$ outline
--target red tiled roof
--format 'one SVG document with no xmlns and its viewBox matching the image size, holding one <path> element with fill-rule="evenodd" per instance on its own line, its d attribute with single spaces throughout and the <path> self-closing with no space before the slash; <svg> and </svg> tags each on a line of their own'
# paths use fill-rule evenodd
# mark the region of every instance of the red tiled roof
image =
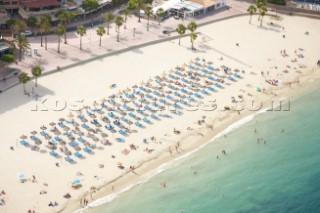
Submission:
<svg viewBox="0 0 320 213">
<path fill-rule="evenodd" d="M 61 3 L 57 0 L 20 0 L 20 2 L 28 8 L 38 8 L 48 6 L 54 6 L 61 5 Z"/>
</svg>

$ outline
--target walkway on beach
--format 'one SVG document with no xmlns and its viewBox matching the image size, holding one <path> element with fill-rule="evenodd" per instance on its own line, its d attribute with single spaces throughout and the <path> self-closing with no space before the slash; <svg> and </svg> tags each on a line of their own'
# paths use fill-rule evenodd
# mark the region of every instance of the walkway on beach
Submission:
<svg viewBox="0 0 320 213">
<path fill-rule="evenodd" d="M 48 50 L 40 46 L 40 35 L 36 38 L 32 37 L 29 38 L 32 50 L 37 48 L 39 53 L 38 57 L 29 53 L 24 54 L 22 61 L 17 64 L 11 64 L 10 67 L 19 69 L 31 74 L 31 68 L 36 65 L 40 65 L 44 71 L 56 70 L 57 66 L 62 67 L 69 65 L 74 64 L 96 57 L 119 50 L 125 49 L 132 46 L 140 45 L 144 43 L 166 38 L 177 34 L 175 33 L 168 35 L 163 34 L 163 30 L 170 30 L 174 31 L 178 24 L 182 22 L 188 24 L 189 20 L 176 20 L 172 18 L 166 20 L 159 25 L 156 20 L 150 20 L 150 30 L 146 31 L 147 20 L 142 18 L 140 24 L 138 21 L 138 17 L 131 15 L 126 22 L 127 30 L 122 26 L 120 30 L 120 42 L 116 41 L 115 23 L 112 23 L 110 27 L 110 35 L 104 35 L 102 38 L 102 46 L 99 48 L 99 38 L 96 33 L 96 27 L 87 29 L 87 34 L 83 38 L 83 50 L 79 51 L 79 44 L 80 40 L 76 32 L 69 32 L 67 36 L 68 40 L 68 45 L 64 44 L 63 38 L 61 38 L 61 54 L 57 53 L 58 39 L 56 35 L 50 35 L 47 37 L 48 43 Z M 245 13 L 249 4 L 248 3 L 231 0 L 228 4 L 231 9 L 223 8 L 196 19 L 196 22 L 199 24 L 231 16 L 238 14 Z M 0 81 L 0 90 L 5 90 L 10 84 Z M 139 54 L 139 50 L 137 49 L 132 52 Z M 135 37 L 133 35 L 135 27 Z"/>
</svg>

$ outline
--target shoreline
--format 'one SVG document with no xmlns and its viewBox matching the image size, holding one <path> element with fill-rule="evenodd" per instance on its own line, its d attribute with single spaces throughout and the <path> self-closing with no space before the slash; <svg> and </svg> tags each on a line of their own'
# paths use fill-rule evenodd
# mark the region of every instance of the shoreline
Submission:
<svg viewBox="0 0 320 213">
<path fill-rule="evenodd" d="M 161 151 L 158 155 L 143 162 L 136 166 L 134 171 L 139 175 L 135 174 L 129 170 L 125 174 L 120 176 L 113 180 L 96 187 L 97 191 L 92 194 L 93 199 L 91 199 L 88 192 L 77 198 L 77 200 L 67 204 L 60 210 L 57 212 L 70 212 L 79 213 L 105 204 L 111 202 L 123 193 L 140 184 L 142 184 L 161 172 L 164 171 L 167 166 L 171 166 L 175 161 L 180 160 L 198 151 L 214 141 L 218 138 L 251 121 L 257 115 L 268 112 L 268 107 L 260 109 L 258 112 L 247 111 L 239 115 L 234 111 L 228 111 L 221 116 L 210 121 L 205 127 L 200 127 L 189 132 L 184 133 L 177 142 L 179 141 L 183 151 L 173 156 L 168 153 L 168 151 Z M 291 88 L 286 85 L 282 85 L 281 88 L 274 88 L 271 92 L 277 90 L 279 96 L 287 96 L 291 100 L 295 100 L 313 91 L 320 80 L 320 75 L 316 78 L 314 78 L 314 68 L 307 73 L 298 77 L 299 79 L 306 78 L 307 83 L 303 84 L 296 83 L 296 88 Z M 78 204 L 83 197 L 90 200 L 89 205 L 81 209 Z M 270 94 L 264 94 L 262 93 L 259 98 L 263 97 L 263 103 L 266 103 Z M 232 127 L 240 121 L 252 117 L 251 119 L 242 123 L 238 126 Z M 213 125 L 214 127 L 217 122 L 218 126 L 213 131 L 209 129 L 207 125 Z M 115 186 L 115 191 L 111 191 L 113 186 Z M 160 169 L 164 170 L 157 172 Z M 227 133 L 224 134 L 225 129 Z M 228 130 L 231 126 L 232 128 Z"/>
</svg>

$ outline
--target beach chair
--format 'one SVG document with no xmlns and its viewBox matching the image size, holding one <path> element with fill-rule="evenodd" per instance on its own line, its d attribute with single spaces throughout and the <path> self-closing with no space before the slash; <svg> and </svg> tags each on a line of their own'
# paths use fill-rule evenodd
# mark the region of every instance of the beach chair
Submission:
<svg viewBox="0 0 320 213">
<path fill-rule="evenodd" d="M 154 90 L 153 93 L 154 94 L 158 96 L 160 96 L 160 93 Z"/>
<path fill-rule="evenodd" d="M 40 134 L 45 137 L 46 136 L 49 134 L 44 131 L 41 131 Z"/>
<path fill-rule="evenodd" d="M 69 119 L 67 120 L 65 121 L 72 124 L 76 121 L 74 119 Z"/>
<path fill-rule="evenodd" d="M 71 163 L 75 161 L 70 157 L 69 156 L 65 157 L 65 159 L 66 161 Z"/>
<path fill-rule="evenodd" d="M 29 145 L 27 141 L 23 140 L 21 140 L 20 143 L 21 145 L 28 146 Z"/>
<path fill-rule="evenodd" d="M 149 119 L 145 118 L 143 118 L 143 121 L 149 124 L 151 124 L 151 121 Z"/>
<path fill-rule="evenodd" d="M 202 65 L 198 62 L 193 63 L 198 66 L 200 66 Z"/>
<path fill-rule="evenodd" d="M 175 79 L 175 77 L 171 74 L 168 75 L 168 76 L 173 79 Z"/>
<path fill-rule="evenodd" d="M 187 100 L 189 101 L 193 101 L 194 99 L 190 96 L 189 96 L 185 98 L 189 99 Z"/>
<path fill-rule="evenodd" d="M 96 125 L 100 123 L 96 120 L 92 121 L 91 120 L 91 124 Z"/>
<path fill-rule="evenodd" d="M 76 138 L 78 139 L 78 141 L 82 143 L 86 141 L 81 137 Z"/>
<path fill-rule="evenodd" d="M 53 150 L 49 152 L 51 156 L 57 157 L 58 155 L 58 153 Z"/>
<path fill-rule="evenodd" d="M 209 72 L 207 70 L 203 68 L 204 69 L 201 69 L 202 72 L 207 73 Z"/>
<path fill-rule="evenodd" d="M 174 92 L 174 95 L 178 97 L 182 97 L 181 96 L 178 92 Z"/>
<path fill-rule="evenodd" d="M 63 140 L 58 136 L 57 135 L 54 139 L 58 142 L 59 142 Z"/>
<path fill-rule="evenodd" d="M 91 153 L 92 151 L 90 148 L 86 147 L 84 147 L 83 150 L 88 153 Z"/>
<path fill-rule="evenodd" d="M 151 114 L 151 118 L 156 119 L 158 119 L 158 116 L 155 114 Z"/>
<path fill-rule="evenodd" d="M 227 79 L 231 81 L 232 81 L 236 80 L 230 76 L 228 76 Z"/>
<path fill-rule="evenodd" d="M 131 111 L 128 115 L 131 117 L 135 118 L 137 116 L 133 113 Z"/>
<path fill-rule="evenodd" d="M 187 101 L 186 101 L 182 99 L 181 98 L 180 102 L 185 105 L 188 105 Z"/>
<path fill-rule="evenodd" d="M 63 128 L 66 127 L 63 122 L 59 122 L 58 125 Z"/>
<path fill-rule="evenodd" d="M 181 78 L 182 81 L 186 83 L 189 83 L 189 81 L 184 78 Z"/>
<path fill-rule="evenodd" d="M 192 69 L 196 68 L 190 64 L 189 63 L 188 68 Z"/>
<path fill-rule="evenodd" d="M 176 88 L 170 84 L 166 85 L 169 86 L 167 87 L 174 90 Z"/>
<path fill-rule="evenodd" d="M 212 87 L 210 86 L 206 87 L 211 91 L 215 91 L 216 90 Z"/>
<path fill-rule="evenodd" d="M 153 103 L 152 101 L 152 106 L 156 107 L 159 106 L 155 100 Z"/>
<path fill-rule="evenodd" d="M 219 88 L 221 88 L 221 85 L 219 83 L 215 83 L 214 85 Z"/>
<path fill-rule="evenodd" d="M 105 128 L 109 130 L 113 130 L 114 129 L 112 125 L 110 124 L 106 125 L 105 124 Z"/>
<path fill-rule="evenodd" d="M 178 106 L 178 103 L 174 103 L 173 106 L 176 108 L 181 108 L 179 104 Z"/>
<path fill-rule="evenodd" d="M 158 100 L 162 103 L 165 103 L 165 100 L 161 98 Z"/>
<path fill-rule="evenodd" d="M 149 95 L 151 94 L 146 94 L 146 97 L 152 99 L 153 99 L 153 96 Z"/>
<path fill-rule="evenodd" d="M 168 98 L 170 100 L 174 99 L 173 98 L 172 96 L 168 95 L 165 97 Z"/>
<path fill-rule="evenodd" d="M 71 147 L 74 147 L 78 145 L 78 143 L 74 141 L 72 141 L 68 143 Z"/>
<path fill-rule="evenodd" d="M 82 114 L 79 114 L 78 117 L 80 119 L 84 119 L 86 117 Z"/>
<path fill-rule="evenodd" d="M 139 127 L 142 127 L 142 124 L 141 123 L 137 121 L 136 123 L 135 121 L 135 125 Z"/>
<path fill-rule="evenodd" d="M 75 156 L 79 158 L 83 157 L 82 156 L 82 154 L 78 152 L 75 152 L 74 155 Z"/>
<path fill-rule="evenodd" d="M 201 93 L 206 95 L 210 94 L 204 89 L 200 91 L 202 92 Z"/>
<path fill-rule="evenodd" d="M 125 140 L 126 139 L 122 138 L 119 137 L 115 139 L 117 142 L 125 142 Z"/>
<path fill-rule="evenodd" d="M 182 88 L 180 91 L 184 93 L 188 94 L 188 91 L 186 89 Z"/>
<path fill-rule="evenodd" d="M 31 136 L 30 138 L 34 141 L 38 141 L 40 139 L 35 136 Z"/>
<path fill-rule="evenodd" d="M 122 129 L 118 131 L 121 135 L 126 135 L 126 131 Z"/>
<path fill-rule="evenodd" d="M 86 129 L 88 129 L 90 127 L 84 123 L 80 125 L 82 126 L 82 127 Z"/>
<path fill-rule="evenodd" d="M 234 76 L 238 78 L 242 78 L 241 77 L 238 73 L 234 73 Z"/>
<path fill-rule="evenodd" d="M 211 66 L 209 65 L 208 65 L 207 68 L 211 70 L 215 69 Z"/>
<path fill-rule="evenodd" d="M 200 94 L 196 93 L 194 93 L 194 96 L 198 98 L 202 97 L 201 96 Z"/>
<path fill-rule="evenodd" d="M 140 109 L 135 110 L 138 111 L 136 112 L 142 115 L 145 113 Z"/>
<path fill-rule="evenodd" d="M 113 112 L 109 112 L 108 114 L 111 118 L 115 117 L 115 114 Z"/>
</svg>

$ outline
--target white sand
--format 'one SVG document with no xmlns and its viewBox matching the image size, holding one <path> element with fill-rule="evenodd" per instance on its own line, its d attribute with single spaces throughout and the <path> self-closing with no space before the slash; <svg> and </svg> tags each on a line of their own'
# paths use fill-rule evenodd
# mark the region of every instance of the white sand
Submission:
<svg viewBox="0 0 320 213">
<path fill-rule="evenodd" d="M 260 29 L 257 17 L 253 17 L 253 25 L 248 24 L 249 17 L 241 17 L 205 26 L 198 29 L 201 33 L 196 42 L 197 52 L 191 52 L 189 38 L 182 38 L 180 47 L 177 40 L 150 46 L 99 60 L 52 75 L 39 78 L 39 87 L 35 90 L 46 99 L 48 111 L 32 111 L 37 103 L 35 99 L 23 95 L 22 85 L 15 87 L 0 95 L 0 130 L 2 148 L 0 150 L 1 167 L 0 188 L 6 191 L 6 205 L 0 207 L 1 212 L 25 212 L 29 209 L 33 209 L 37 212 L 54 212 L 62 208 L 66 201 L 62 196 L 68 192 L 72 195 L 68 206 L 73 210 L 80 207 L 77 198 L 89 190 L 91 186 L 100 186 L 126 172 L 130 165 L 137 165 L 157 155 L 163 150 L 168 150 L 168 146 L 174 147 L 180 136 L 174 135 L 172 131 L 174 127 L 182 131 L 183 135 L 187 134 L 186 127 L 200 128 L 195 122 L 205 115 L 208 121 L 225 115 L 219 111 L 209 112 L 202 111 L 184 112 L 182 117 L 177 116 L 173 119 L 163 119 L 144 129 L 131 127 L 139 132 L 126 137 L 126 143 L 116 143 L 109 131 L 109 139 L 113 142 L 113 146 L 100 146 L 101 150 L 95 148 L 93 156 L 85 154 L 86 159 L 81 160 L 71 156 L 78 162 L 73 165 L 68 163 L 63 159 L 56 159 L 48 154 L 48 150 L 42 143 L 41 148 L 47 153 L 37 153 L 16 143 L 22 134 L 30 136 L 30 132 L 34 130 L 40 132 L 39 126 L 47 125 L 52 121 L 57 122 L 60 117 L 67 118 L 68 110 L 58 111 L 53 111 L 55 100 L 65 100 L 68 104 L 73 100 L 84 99 L 85 103 L 92 105 L 93 100 L 99 100 L 127 87 L 140 82 L 189 61 L 197 56 L 214 62 L 213 67 L 219 67 L 224 64 L 230 67 L 246 70 L 245 78 L 234 83 L 213 95 L 220 107 L 230 103 L 230 97 L 241 94 L 248 98 L 247 93 L 259 95 L 255 90 L 256 86 L 268 89 L 269 87 L 260 75 L 261 71 L 270 72 L 270 78 L 276 78 L 285 82 L 294 79 L 299 73 L 295 72 L 294 66 L 303 73 L 311 70 L 315 71 L 317 61 L 320 54 L 320 45 L 318 40 L 320 36 L 320 20 L 283 16 L 283 21 L 272 20 L 272 22 L 284 26 L 285 30 L 267 25 L 271 17 L 265 17 L 264 27 Z M 18 179 L 18 172 L 23 172 L 30 180 L 34 174 L 37 179 L 37 183 L 28 182 L 21 184 Z M 75 191 L 70 187 L 70 183 L 74 178 L 79 178 L 84 186 Z M 125 148 L 129 149 L 131 142 L 140 147 L 137 151 L 132 151 L 126 156 L 120 153 Z M 157 143 L 143 144 L 141 139 L 154 136 L 163 144 Z M 55 201 L 59 202 L 59 207 L 51 208 L 47 206 L 50 201 Z M 299 48 L 304 49 L 297 52 L 303 54 L 305 58 L 296 58 L 294 51 Z M 123 162 L 126 170 L 121 170 L 116 167 L 118 161 Z M 285 48 L 290 57 L 282 57 L 279 52 Z M 149 154 L 143 151 L 146 147 L 155 149 L 155 153 Z M 197 147 L 196 140 L 187 140 L 189 146 Z M 285 69 L 290 72 L 280 77 L 275 77 Z M 107 88 L 112 83 L 117 83 L 117 89 Z M 308 65 L 306 69 L 299 69 L 298 64 Z M 38 194 L 43 189 L 47 191 L 46 195 Z M 85 175 L 79 177 L 75 176 L 78 171 Z M 29 83 L 27 87 L 30 92 L 33 84 Z M 219 122 L 215 122 L 215 130 L 218 130 Z M 97 167 L 100 163 L 105 165 L 103 169 Z M 10 151 L 9 146 L 14 146 L 15 151 Z M 295 63 L 290 62 L 294 58 L 299 60 Z M 60 163 L 60 168 L 55 166 L 56 161 Z M 201 40 L 204 34 L 207 41 Z M 279 69 L 269 68 L 276 65 Z M 308 36 L 304 34 L 305 30 L 309 32 Z M 111 158 L 112 154 L 116 156 L 115 160 Z M 37 136 L 45 141 L 43 137 L 38 134 Z M 246 87 L 247 83 L 254 87 Z M 238 92 L 244 88 L 246 92 Z M 284 33 L 287 38 L 281 38 Z M 250 72 L 258 73 L 253 76 Z M 222 56 L 224 60 L 217 60 Z M 239 43 L 239 48 L 234 44 Z M 116 191 L 121 187 L 116 186 Z M 145 171 L 153 167 L 149 166 Z M 98 175 L 99 179 L 93 177 Z M 47 182 L 48 186 L 42 184 Z M 64 211 L 70 212 L 70 209 Z"/>
</svg>

